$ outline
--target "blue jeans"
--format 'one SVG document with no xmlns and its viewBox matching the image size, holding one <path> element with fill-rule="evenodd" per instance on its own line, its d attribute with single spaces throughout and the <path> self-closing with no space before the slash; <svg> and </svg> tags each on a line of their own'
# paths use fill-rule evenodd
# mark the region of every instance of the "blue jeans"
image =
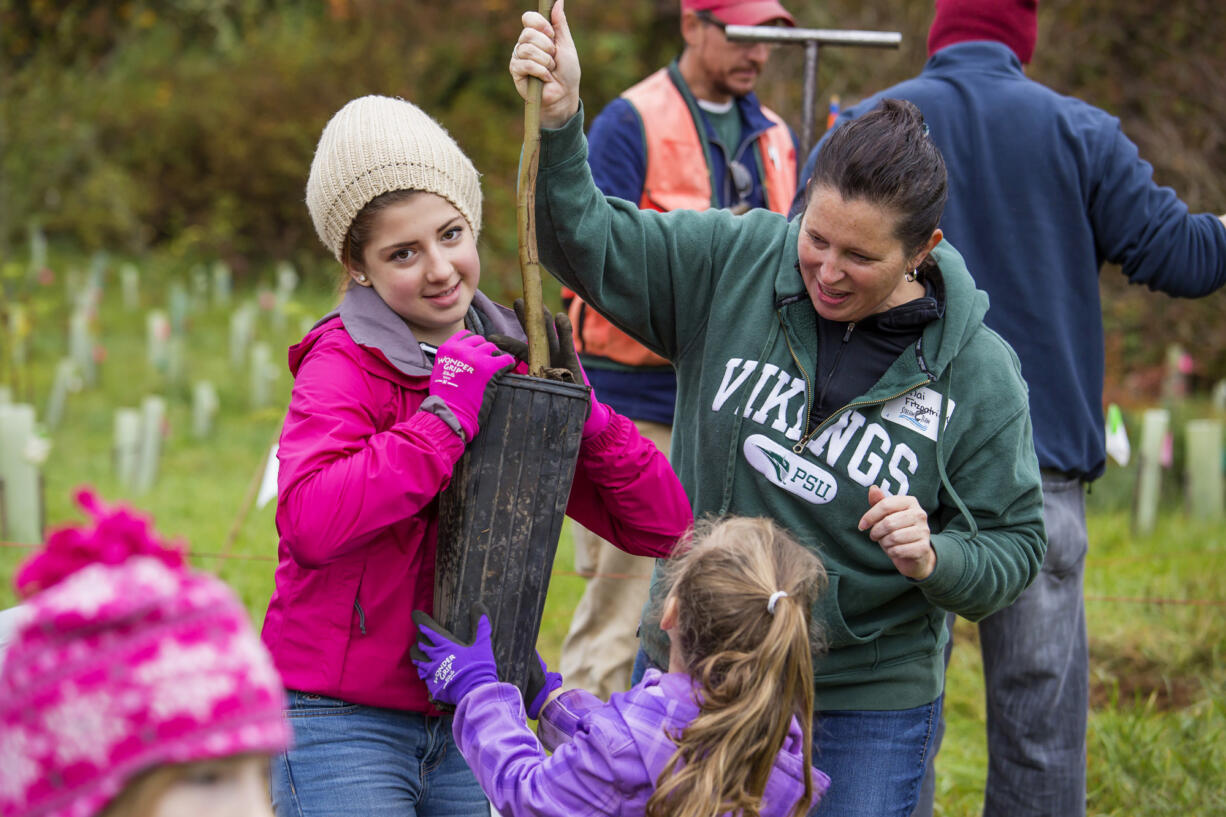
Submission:
<svg viewBox="0 0 1226 817">
<path fill-rule="evenodd" d="M 336 699 L 290 690 L 287 715 L 293 729 L 293 742 L 289 752 L 274 758 L 271 765 L 271 791 L 276 817 L 435 817 L 490 817 L 490 805 L 452 738 L 452 719 L 346 703 Z"/>
<path fill-rule="evenodd" d="M 1043 478 L 1044 514 L 1049 543 L 1042 570 L 1033 584 L 1010 606 L 980 621 L 979 628 L 984 671 L 989 762 L 983 817 L 1045 815 L 1084 817 L 1086 811 L 1086 734 L 1088 715 L 1088 654 L 1083 585 L 1085 558 L 1088 546 L 1083 483 L 1078 480 L 1045 472 Z M 932 816 L 933 776 L 930 769 L 915 817 Z"/>
<path fill-rule="evenodd" d="M 893 711 L 834 711 L 817 713 L 814 720 L 814 741 L 813 764 L 831 777 L 831 788 L 809 817 L 907 817 L 915 807 L 942 707 L 942 697 L 936 701 L 913 709 Z"/>
<path fill-rule="evenodd" d="M 893 711 L 842 711 L 820 712 L 815 715 L 813 730 L 813 764 L 831 777 L 831 789 L 809 817 L 905 817 L 915 808 L 930 753 L 935 751 L 934 734 L 940 721 L 943 698 L 939 697 L 935 702 L 912 709 Z M 654 666 L 641 648 L 637 654 L 631 684 L 637 684 L 647 668 Z"/>
<path fill-rule="evenodd" d="M 637 651 L 632 669 L 631 678 L 630 682 L 631 686 L 637 685 L 642 679 L 647 668 L 655 667 L 655 664 L 647 656 L 646 652 L 640 647 Z"/>
</svg>

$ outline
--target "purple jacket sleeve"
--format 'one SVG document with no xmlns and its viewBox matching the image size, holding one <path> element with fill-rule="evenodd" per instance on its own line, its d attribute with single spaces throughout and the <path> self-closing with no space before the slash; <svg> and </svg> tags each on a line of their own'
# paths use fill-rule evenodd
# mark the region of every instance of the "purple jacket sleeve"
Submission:
<svg viewBox="0 0 1226 817">
<path fill-rule="evenodd" d="M 387 526 L 404 522 L 424 509 L 448 483 L 454 464 L 465 450 L 462 440 L 436 415 L 418 410 L 378 431 L 376 410 L 389 402 L 387 395 L 379 395 L 346 348 L 324 339 L 309 353 L 297 373 L 279 444 L 279 498 L 275 522 L 283 542 L 298 563 L 305 567 L 319 567 L 367 544 Z"/>
<path fill-rule="evenodd" d="M 548 702 L 542 709 L 538 723 L 538 732 L 541 742 L 548 751 L 554 752 L 562 745 L 570 741 L 579 730 L 584 718 L 593 711 L 607 704 L 584 689 L 571 689 L 563 692 Z"/>
<path fill-rule="evenodd" d="M 664 557 L 669 555 L 677 540 L 692 525 L 693 517 L 690 502 L 666 456 L 640 434 L 629 419 L 614 412 L 608 427 L 582 445 L 566 513 L 590 530 L 623 550 L 634 555 Z"/>
<path fill-rule="evenodd" d="M 502 814 L 541 817 L 579 817 L 583 815 L 604 815 L 641 814 L 652 788 L 632 737 L 615 718 L 589 717 L 571 740 L 549 756 L 527 726 L 521 696 L 514 686 L 500 682 L 482 685 L 461 700 L 454 717 L 453 730 L 456 743 L 494 807 Z"/>
</svg>

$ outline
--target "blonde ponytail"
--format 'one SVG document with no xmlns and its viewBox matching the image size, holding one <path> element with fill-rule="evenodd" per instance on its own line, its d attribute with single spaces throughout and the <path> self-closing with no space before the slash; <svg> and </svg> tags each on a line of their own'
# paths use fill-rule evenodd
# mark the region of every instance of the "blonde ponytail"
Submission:
<svg viewBox="0 0 1226 817">
<path fill-rule="evenodd" d="M 662 771 L 646 810 L 647 817 L 713 817 L 725 813 L 759 815 L 766 785 L 794 718 L 800 723 L 805 769 L 811 767 L 813 699 L 811 659 L 816 640 L 810 630 L 810 609 L 827 580 L 820 560 L 769 519 L 733 518 L 698 524 L 689 549 L 670 563 L 671 593 L 679 603 L 678 626 L 682 653 L 698 688 L 700 713 L 675 740 L 679 748 Z M 813 779 L 806 775 L 804 797 L 793 807 L 793 817 L 804 817 L 812 801 Z M 774 612 L 767 609 L 774 597 Z"/>
</svg>

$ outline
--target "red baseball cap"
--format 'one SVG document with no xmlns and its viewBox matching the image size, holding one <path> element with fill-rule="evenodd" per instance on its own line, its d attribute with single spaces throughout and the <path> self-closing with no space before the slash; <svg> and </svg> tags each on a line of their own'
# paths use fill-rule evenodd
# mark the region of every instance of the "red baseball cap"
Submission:
<svg viewBox="0 0 1226 817">
<path fill-rule="evenodd" d="M 681 0 L 682 11 L 707 11 L 724 24 L 753 26 L 765 24 L 777 20 L 783 20 L 788 26 L 795 27 L 795 21 L 791 14 L 776 0 Z"/>
</svg>

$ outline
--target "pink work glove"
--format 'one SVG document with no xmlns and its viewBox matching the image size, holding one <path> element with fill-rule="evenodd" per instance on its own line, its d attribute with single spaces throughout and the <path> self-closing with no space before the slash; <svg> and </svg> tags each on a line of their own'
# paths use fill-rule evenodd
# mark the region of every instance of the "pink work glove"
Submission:
<svg viewBox="0 0 1226 817">
<path fill-rule="evenodd" d="M 515 359 L 481 336 L 462 330 L 451 337 L 438 348 L 429 383 L 429 396 L 422 406 L 423 410 L 432 411 L 447 422 L 446 409 L 457 423 L 466 443 L 472 441 L 489 411 L 492 398 L 491 382 L 497 374 L 515 365 Z M 439 407 L 438 400 L 445 404 Z"/>
<path fill-rule="evenodd" d="M 607 427 L 611 418 L 611 409 L 597 399 L 588 379 L 578 359 L 573 340 L 573 328 L 566 313 L 559 313 L 554 317 L 546 311 L 544 315 L 545 333 L 549 348 L 549 368 L 568 371 L 571 382 L 584 384 L 589 387 L 589 411 L 581 434 L 584 440 L 594 437 Z M 527 342 L 501 334 L 491 334 L 488 340 L 520 361 L 526 361 L 528 356 Z M 517 298 L 514 302 L 514 309 L 521 326 L 527 332 L 524 301 Z"/>
</svg>

